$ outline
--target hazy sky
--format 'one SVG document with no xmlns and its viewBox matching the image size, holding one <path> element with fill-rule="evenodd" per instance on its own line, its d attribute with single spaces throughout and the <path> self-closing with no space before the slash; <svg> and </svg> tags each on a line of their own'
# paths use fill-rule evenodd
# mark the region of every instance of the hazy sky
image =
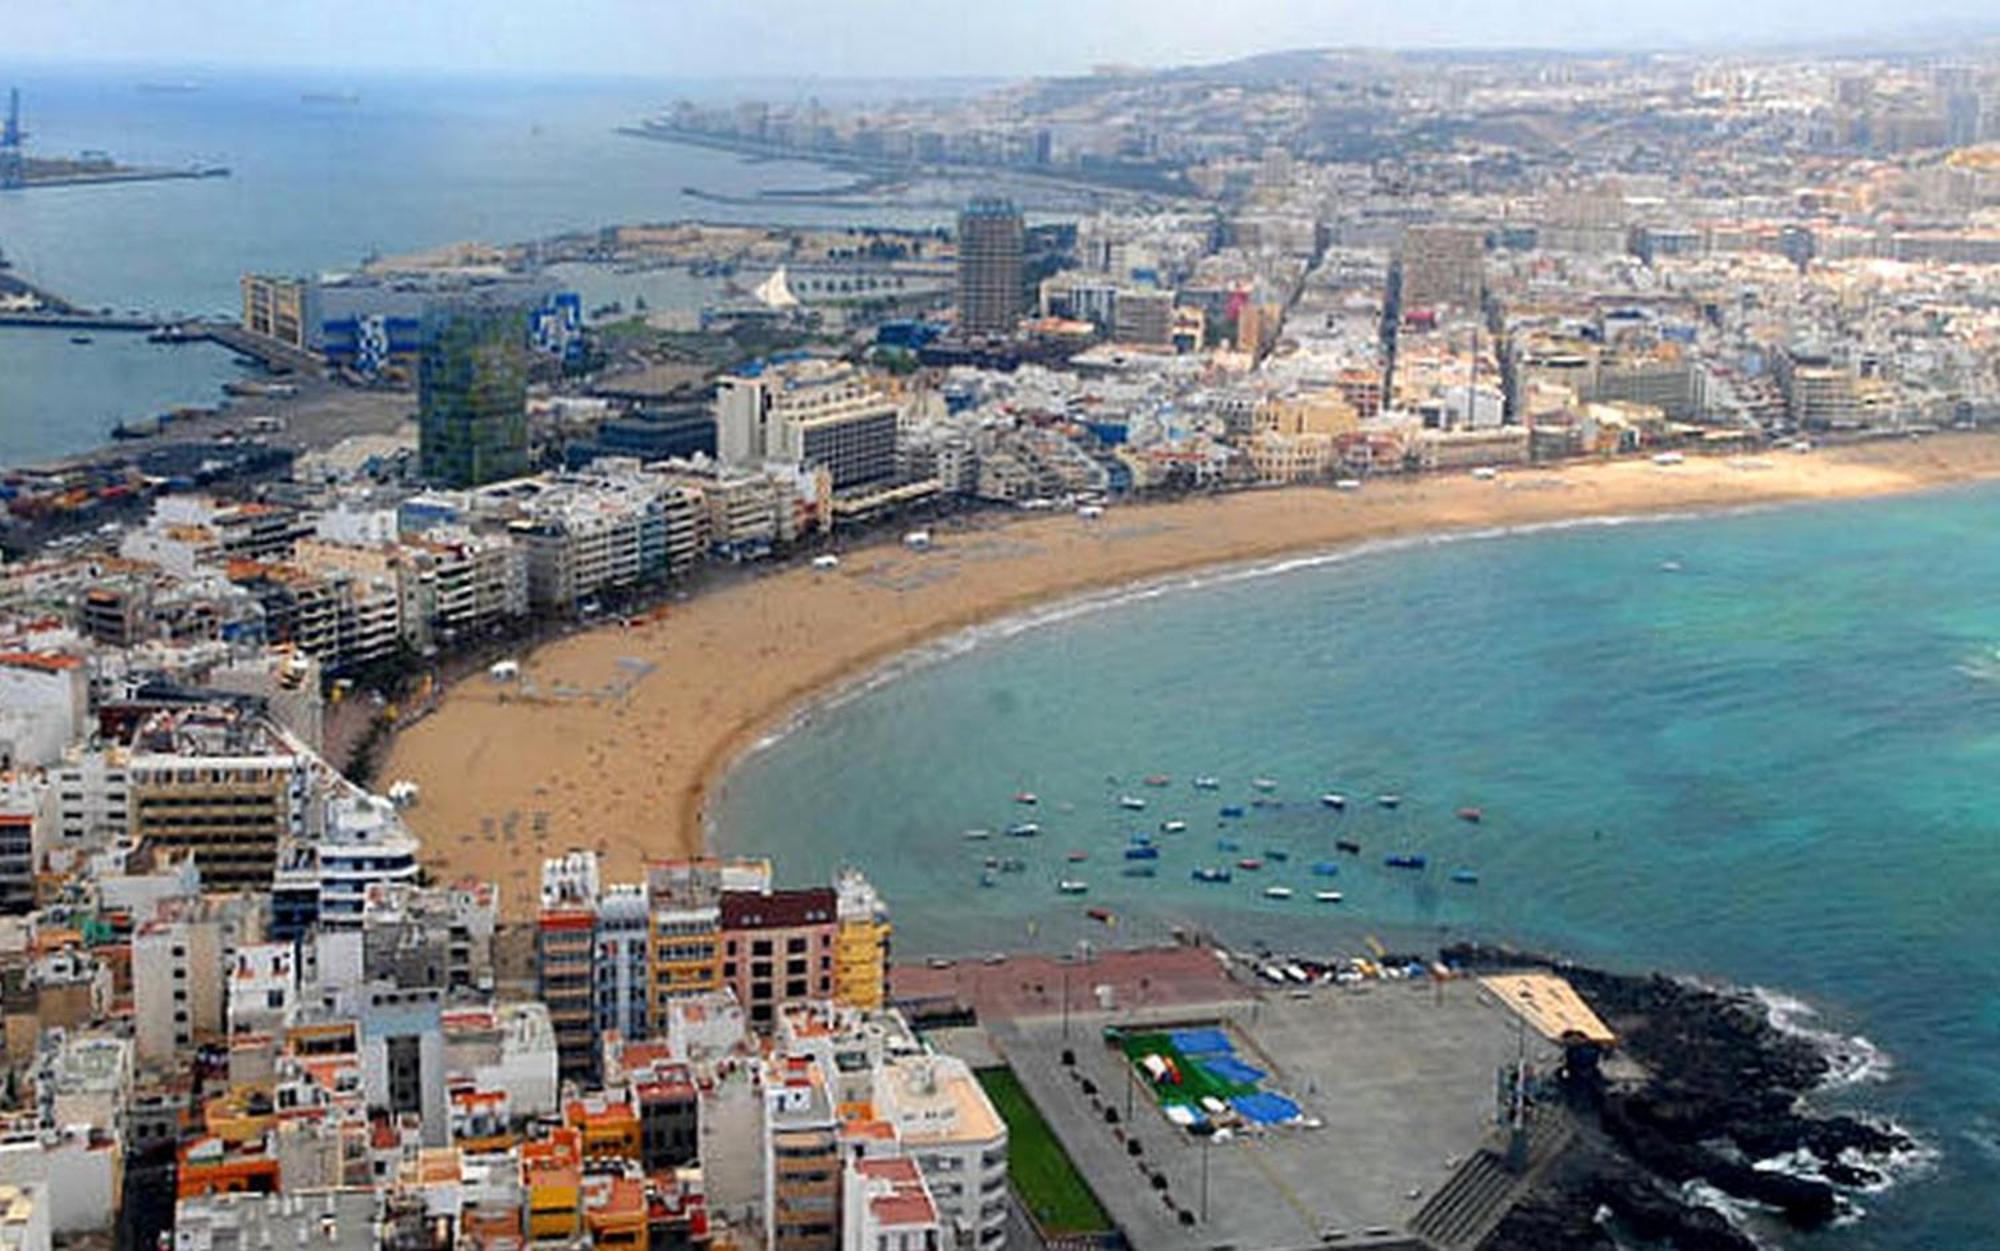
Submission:
<svg viewBox="0 0 2000 1251">
<path fill-rule="evenodd" d="M 1994 22 L 1992 0 L 1655 0 L 1639 5 L 1610 0 L 938 0 L 0 0 L 0 63 L 10 59 L 408 69 L 598 72 L 672 77 L 1021 75 L 1068 72 L 1106 61 L 1161 64 L 1209 61 L 1282 48 L 1335 45 L 1440 46 L 1620 46 L 1706 45 L 1905 32 L 1949 23 Z"/>
</svg>

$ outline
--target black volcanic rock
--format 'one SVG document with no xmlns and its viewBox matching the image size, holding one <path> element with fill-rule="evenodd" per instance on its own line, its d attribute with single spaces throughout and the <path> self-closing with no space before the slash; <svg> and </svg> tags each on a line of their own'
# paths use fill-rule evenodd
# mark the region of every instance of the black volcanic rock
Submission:
<svg viewBox="0 0 2000 1251">
<path fill-rule="evenodd" d="M 1647 1072 L 1637 1085 L 1610 1085 L 1587 1055 L 1568 1066 L 1564 1090 L 1585 1136 L 1484 1244 L 1491 1251 L 1557 1246 L 1611 1247 L 1601 1222 L 1607 1216 L 1632 1236 L 1686 1250 L 1742 1251 L 1755 1245 L 1716 1211 L 1682 1201 L 1678 1189 L 1692 1180 L 1775 1211 L 1796 1228 L 1824 1227 L 1840 1212 L 1838 1186 L 1861 1186 L 1880 1180 L 1877 1170 L 1840 1157 L 1851 1150 L 1866 1158 L 1911 1147 L 1906 1135 L 1846 1115 L 1819 1117 L 1804 1106 L 1804 1098 L 1827 1078 L 1831 1065 L 1809 1041 L 1776 1029 L 1750 997 L 1660 976 L 1624 976 L 1507 949 L 1464 944 L 1440 952 L 1444 961 L 1471 970 L 1541 966 L 1563 974 L 1619 1035 L 1621 1051 Z M 1804 1150 L 1821 1162 L 1822 1180 L 1751 1167 L 1749 1162 Z"/>
</svg>

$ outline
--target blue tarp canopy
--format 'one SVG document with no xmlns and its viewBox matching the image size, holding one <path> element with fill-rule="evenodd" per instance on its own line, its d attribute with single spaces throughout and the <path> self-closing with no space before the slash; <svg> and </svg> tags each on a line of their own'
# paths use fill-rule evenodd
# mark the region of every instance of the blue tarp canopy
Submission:
<svg viewBox="0 0 2000 1251">
<path fill-rule="evenodd" d="M 1231 1055 L 1203 1055 L 1198 1062 L 1201 1067 L 1223 1081 L 1238 1085 L 1253 1085 L 1263 1079 L 1265 1075 L 1263 1071 L 1249 1065 Z"/>
<path fill-rule="evenodd" d="M 1228 1055 L 1233 1053 L 1233 1047 L 1224 1033 L 1218 1029 L 1201 1029 L 1179 1030 L 1170 1032 L 1169 1037 L 1174 1047 L 1184 1054 L 1190 1056 Z"/>
<path fill-rule="evenodd" d="M 1267 1092 L 1259 1092 L 1254 1094 L 1239 1096 L 1229 1101 L 1232 1107 L 1247 1120 L 1257 1124 L 1282 1124 L 1298 1119 L 1301 1112 L 1299 1105 L 1280 1095 Z"/>
</svg>

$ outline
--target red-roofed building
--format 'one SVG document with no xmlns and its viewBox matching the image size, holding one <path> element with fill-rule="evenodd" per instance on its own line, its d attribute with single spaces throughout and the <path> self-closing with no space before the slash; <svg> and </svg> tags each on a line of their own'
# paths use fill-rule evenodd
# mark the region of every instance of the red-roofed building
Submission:
<svg viewBox="0 0 2000 1251">
<path fill-rule="evenodd" d="M 838 924 L 836 891 L 828 887 L 723 894 L 721 906 L 723 939 L 723 982 L 734 989 L 754 1028 L 767 1029 L 774 1020 L 776 1006 L 787 1001 L 831 998 L 834 979 L 834 949 Z"/>
<path fill-rule="evenodd" d="M 844 1177 L 843 1230 L 842 1251 L 936 1251 L 943 1243 L 942 1221 L 918 1166 L 905 1156 L 849 1160 Z"/>
</svg>

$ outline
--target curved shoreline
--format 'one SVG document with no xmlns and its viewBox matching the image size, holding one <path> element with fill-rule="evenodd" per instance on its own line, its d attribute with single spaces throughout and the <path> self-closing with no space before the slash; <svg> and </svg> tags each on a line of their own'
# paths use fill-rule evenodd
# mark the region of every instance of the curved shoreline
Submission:
<svg viewBox="0 0 2000 1251">
<path fill-rule="evenodd" d="M 1387 537 L 1344 540 L 1331 546 L 1295 548 L 1269 554 L 1194 564 L 1053 596 L 1031 597 L 1025 605 L 993 611 L 969 622 L 893 648 L 878 658 L 857 657 L 851 668 L 805 692 L 718 747 L 713 765 L 703 765 L 702 788 L 705 797 L 718 797 L 728 776 L 744 763 L 809 723 L 815 715 L 935 664 L 956 659 L 985 644 L 1159 596 L 1284 575 L 1371 556 L 1448 543 L 1494 541 L 1574 530 L 1671 523 L 1745 514 L 1783 506 L 1783 501 L 1764 501 L 1696 509 L 1664 509 L 1653 512 L 1593 514 L 1512 525 L 1443 529 Z M 713 851 L 714 815 L 702 804 L 681 816 L 698 824 L 706 849 Z"/>
<path fill-rule="evenodd" d="M 675 605 L 666 620 L 631 631 L 594 629 L 537 649 L 527 664 L 549 687 L 589 691 L 626 649 L 664 669 L 626 693 L 554 700 L 517 712 L 523 701 L 461 682 L 430 718 L 399 735 L 384 775 L 418 780 L 426 800 L 410 813 L 432 863 L 499 881 L 511 912 L 530 905 L 530 866 L 563 847 L 595 844 L 616 862 L 696 852 L 707 842 L 709 806 L 732 769 L 773 735 L 937 643 L 1010 618 L 1163 590 L 1199 572 L 1252 577 L 1290 560 L 1342 560 L 1390 545 L 1709 514 L 1751 507 L 1891 495 L 2000 477 L 2000 436 L 1956 435 L 1909 443 L 1857 445 L 1813 454 L 1691 461 L 1668 470 L 1635 460 L 1515 470 L 1498 484 L 1454 476 L 1374 483 L 1354 495 L 1308 487 L 1122 506 L 1094 522 L 1044 514 L 937 529 L 937 550 L 918 556 L 885 542 L 847 552 L 838 574 L 791 567 Z M 536 805 L 533 843 L 519 838 L 521 808 Z M 630 767 L 635 752 L 660 752 L 654 770 Z M 627 720 L 628 712 L 655 715 L 651 735 Z M 682 653 L 702 662 L 685 670 L 672 665 Z M 540 786 L 523 774 L 549 767 Z M 570 802 L 568 822 L 549 810 Z M 456 830 L 459 853 L 443 845 Z"/>
</svg>

